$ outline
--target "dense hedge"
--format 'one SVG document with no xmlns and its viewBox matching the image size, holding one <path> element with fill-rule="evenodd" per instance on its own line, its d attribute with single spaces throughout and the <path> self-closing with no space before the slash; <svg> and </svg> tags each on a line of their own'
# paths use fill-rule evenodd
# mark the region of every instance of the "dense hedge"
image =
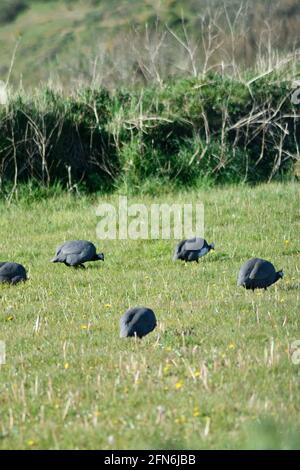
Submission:
<svg viewBox="0 0 300 470">
<path fill-rule="evenodd" d="M 4 24 L 8 23 L 12 21 L 22 12 L 28 7 L 28 4 L 26 0 L 0 0 L 0 24 Z"/>
<path fill-rule="evenodd" d="M 289 172 L 296 156 L 299 139 L 299 109 L 292 104 L 290 82 L 281 80 L 274 73 L 248 84 L 215 74 L 208 74 L 203 78 L 173 81 L 160 88 L 149 87 L 138 91 L 120 90 L 112 94 L 105 90 L 81 90 L 75 96 L 65 97 L 48 89 L 32 97 L 20 95 L 12 98 L 7 108 L 0 109 L 0 172 L 1 190 L 31 180 L 46 186 L 60 182 L 65 186 L 80 185 L 89 190 L 108 190 L 122 184 L 136 191 L 149 180 L 182 186 L 190 186 L 204 180 L 212 182 L 266 181 Z"/>
</svg>

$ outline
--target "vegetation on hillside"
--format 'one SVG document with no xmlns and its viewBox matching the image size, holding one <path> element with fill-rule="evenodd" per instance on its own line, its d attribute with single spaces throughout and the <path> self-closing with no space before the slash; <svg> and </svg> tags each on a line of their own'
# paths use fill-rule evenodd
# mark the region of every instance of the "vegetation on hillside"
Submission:
<svg viewBox="0 0 300 470">
<path fill-rule="evenodd" d="M 267 69 L 299 51 L 300 8 L 298 0 L 254 0 L 242 2 L 238 0 L 156 0 L 70 0 L 0 0 L 0 79 L 5 79 L 9 71 L 14 48 L 18 44 L 16 58 L 10 80 L 16 87 L 20 84 L 28 89 L 49 81 L 66 89 L 73 89 L 80 85 L 100 84 L 112 88 L 125 84 L 158 82 L 172 76 L 184 77 L 190 74 L 199 73 L 211 68 L 231 74 L 236 73 L 236 63 L 243 69 L 252 68 Z"/>
<path fill-rule="evenodd" d="M 123 1 L 59 1 L 1 0 L 3 14 L 0 40 L 6 38 L 1 52 L 2 76 L 10 93 L 9 104 L 0 108 L 0 190 L 2 195 L 16 194 L 20 184 L 29 181 L 47 187 L 59 184 L 64 188 L 106 191 L 118 188 L 153 191 L 160 185 L 164 187 L 188 187 L 201 184 L 268 181 L 289 174 L 294 161 L 299 161 L 299 109 L 292 102 L 293 82 L 300 74 L 297 27 L 299 5 L 290 0 L 241 3 L 234 0 L 208 2 L 204 0 L 190 0 L 184 3 L 173 0 L 159 2 Z M 18 29 L 22 37 L 12 56 L 14 28 Z M 40 81 L 44 81 L 37 92 L 32 86 Z M 23 70 L 22 85 L 16 86 Z"/>
<path fill-rule="evenodd" d="M 17 190 L 20 183 L 32 181 L 47 187 L 59 183 L 64 187 L 103 191 L 122 187 L 135 191 L 140 190 L 145 184 L 184 187 L 209 183 L 269 181 L 276 177 L 290 174 L 292 163 L 299 159 L 299 114 L 291 99 L 291 82 L 275 72 L 262 77 L 239 80 L 211 72 L 202 77 L 171 81 L 159 87 L 152 86 L 131 90 L 120 89 L 112 93 L 103 88 L 91 88 L 79 90 L 72 95 L 65 96 L 48 88 L 34 95 L 18 94 L 0 112 L 0 153 L 1 157 L 0 176 L 2 194 Z"/>
<path fill-rule="evenodd" d="M 300 8 L 298 0 L 255 0 L 242 4 L 237 0 L 46 0 L 0 0 L 0 214 L 1 260 L 19 261 L 28 269 L 29 279 L 24 285 L 12 286 L 1 284 L 0 341 L 6 344 L 6 364 L 0 365 L 0 449 L 134 449 L 299 448 L 300 424 L 299 365 L 293 360 L 299 338 L 298 183 L 290 182 L 294 163 L 300 178 L 300 107 L 292 97 L 300 74 L 299 50 Z M 172 262 L 175 240 L 96 240 L 97 204 L 103 202 L 118 206 L 118 194 L 129 194 L 129 202 L 146 204 L 204 203 L 206 239 L 217 247 L 196 265 Z M 49 263 L 57 245 L 67 239 L 92 239 L 105 255 L 105 263 L 77 270 Z M 265 292 L 250 292 L 236 286 L 237 271 L 245 260 L 254 256 L 270 259 L 285 277 Z M 154 309 L 159 322 L 155 331 L 141 341 L 119 339 L 119 318 L 129 306 L 146 305 Z"/>
<path fill-rule="evenodd" d="M 28 7 L 28 3 L 24 0 L 1 0 L 0 3 L 0 25 L 6 24 L 11 22 L 16 19 L 18 15 L 22 12 Z"/>
</svg>

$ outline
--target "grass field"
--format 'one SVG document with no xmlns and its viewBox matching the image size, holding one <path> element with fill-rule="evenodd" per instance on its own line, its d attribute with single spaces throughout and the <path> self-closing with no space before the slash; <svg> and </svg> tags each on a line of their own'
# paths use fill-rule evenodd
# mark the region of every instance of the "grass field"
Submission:
<svg viewBox="0 0 300 470">
<path fill-rule="evenodd" d="M 6 365 L 0 366 L 0 448 L 60 449 L 65 448 L 102 448 L 106 449 L 163 448 L 300 448 L 300 367 L 291 361 L 291 342 L 300 340 L 299 249 L 299 184 L 266 184 L 255 188 L 246 186 L 213 189 L 154 198 L 142 197 L 145 203 L 174 201 L 205 202 L 205 238 L 216 245 L 216 249 L 197 264 L 173 263 L 172 258 L 175 241 L 97 241 L 95 208 L 101 198 L 62 196 L 30 203 L 0 204 L 1 260 L 16 260 L 28 267 L 30 280 L 25 284 L 12 287 L 0 285 L 0 339 L 6 342 L 7 356 Z M 241 264 L 252 255 L 270 259 L 278 269 L 284 268 L 285 278 L 267 291 L 249 292 L 236 287 L 237 272 Z M 90 263 L 85 270 L 73 270 L 61 265 L 48 263 L 56 247 L 63 239 L 92 239 L 106 256 L 105 263 Z M 154 309 L 159 321 L 158 329 L 141 341 L 119 338 L 119 318 L 128 306 L 145 305 Z M 104 198 L 109 202 L 117 201 L 117 195 Z"/>
</svg>

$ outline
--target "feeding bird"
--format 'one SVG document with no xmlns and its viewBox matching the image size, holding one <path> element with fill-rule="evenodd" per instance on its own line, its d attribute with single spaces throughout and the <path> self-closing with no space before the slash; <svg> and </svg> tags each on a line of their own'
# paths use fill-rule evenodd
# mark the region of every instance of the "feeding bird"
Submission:
<svg viewBox="0 0 300 470">
<path fill-rule="evenodd" d="M 104 254 L 102 253 L 97 254 L 95 245 L 89 241 L 83 240 L 76 240 L 70 241 L 64 243 L 57 248 L 55 257 L 50 261 L 56 263 L 63 263 L 68 266 L 79 267 L 86 267 L 82 264 L 89 261 L 96 261 L 100 260 L 104 261 Z"/>
<path fill-rule="evenodd" d="M 237 285 L 242 286 L 247 289 L 265 288 L 265 290 L 280 279 L 283 278 L 283 271 L 281 270 L 277 272 L 276 271 L 272 263 L 263 259 L 257 258 L 252 258 L 245 262 L 243 266 L 240 269 L 238 276 L 238 280 Z"/>
<path fill-rule="evenodd" d="M 20 264 L 12 262 L 0 262 L 0 283 L 5 283 L 16 284 L 22 281 L 26 281 L 27 279 L 27 274 L 25 268 Z"/>
<path fill-rule="evenodd" d="M 214 250 L 215 248 L 214 244 L 208 244 L 206 240 L 198 237 L 194 237 L 194 238 L 181 241 L 176 247 L 173 259 L 176 260 L 191 261 L 195 261 L 198 263 L 199 258 L 205 256 L 210 250 Z"/>
<path fill-rule="evenodd" d="M 136 336 L 139 338 L 141 338 L 149 333 L 154 330 L 157 324 L 156 317 L 154 313 L 150 308 L 142 307 L 129 308 L 121 318 L 120 323 L 120 337 L 129 337 Z"/>
</svg>

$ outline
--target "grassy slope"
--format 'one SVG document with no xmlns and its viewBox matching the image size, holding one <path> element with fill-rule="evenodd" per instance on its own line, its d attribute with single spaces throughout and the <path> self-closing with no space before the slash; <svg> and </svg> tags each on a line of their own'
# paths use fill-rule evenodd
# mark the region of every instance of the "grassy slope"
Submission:
<svg viewBox="0 0 300 470">
<path fill-rule="evenodd" d="M 25 86 L 36 86 L 41 81 L 52 79 L 56 83 L 58 76 L 63 86 L 68 87 L 79 77 L 90 81 L 92 75 L 93 61 L 97 55 L 102 57 L 105 51 L 111 55 L 111 63 L 105 65 L 104 70 L 116 68 L 115 75 L 109 77 L 109 84 L 123 74 L 122 69 L 127 67 L 131 57 L 128 51 L 124 51 L 124 58 L 120 51 L 125 45 L 128 50 L 132 41 L 127 36 L 135 30 L 143 29 L 145 24 L 154 25 L 158 16 L 163 26 L 166 22 L 170 27 L 181 30 L 180 23 L 182 11 L 190 31 L 199 35 L 199 15 L 203 14 L 206 5 L 223 5 L 223 0 L 190 0 L 183 3 L 178 0 L 122 0 L 122 2 L 107 0 L 96 2 L 81 0 L 67 2 L 60 0 L 45 1 L 37 0 L 28 0 L 29 8 L 18 15 L 14 21 L 0 26 L 0 78 L 5 79 L 8 71 L 13 51 L 19 37 L 20 41 L 11 79 L 13 84 L 19 84 L 20 79 Z M 266 25 L 262 20 L 267 20 L 276 32 L 277 40 L 274 45 L 281 50 L 284 44 L 289 50 L 292 43 L 297 46 L 300 15 L 297 0 L 278 0 L 274 15 L 270 17 L 268 11 L 274 2 L 255 0 L 249 8 L 247 29 L 253 32 L 250 48 L 255 46 L 261 34 L 265 34 Z M 236 13 L 240 4 L 240 0 L 226 0 Z M 139 50 L 140 39 L 138 35 L 136 46 Z M 241 43 L 241 48 L 242 59 L 245 52 Z M 225 43 L 231 40 L 228 32 Z M 174 48 L 179 49 L 176 43 Z"/>
<path fill-rule="evenodd" d="M 94 208 L 97 201 L 64 197 L 27 206 L 0 206 L 1 259 L 19 260 L 29 268 L 30 282 L 14 287 L 0 286 L 0 339 L 7 341 L 7 365 L 0 367 L 0 448 L 204 448 L 223 448 L 253 446 L 300 447 L 298 434 L 291 437 L 287 434 L 300 424 L 299 366 L 293 365 L 289 356 L 289 344 L 299 338 L 299 219 L 299 185 L 273 185 L 218 189 L 182 195 L 181 200 L 205 202 L 207 240 L 216 242 L 216 251 L 197 264 L 172 263 L 173 241 L 106 241 L 97 243 L 106 255 L 105 264 L 90 264 L 87 270 L 71 270 L 61 265 L 48 264 L 55 247 L 61 240 L 79 237 L 96 240 L 95 232 L 96 220 Z M 263 256 L 285 270 L 286 277 L 266 292 L 249 292 L 236 288 L 236 274 L 242 262 L 253 255 Z M 128 305 L 144 304 L 153 307 L 159 319 L 159 328 L 142 341 L 122 340 L 118 337 L 118 319 Z M 252 440 L 250 430 L 265 415 L 271 420 L 260 426 L 256 433 L 257 442 Z M 154 199 L 146 198 L 144 202 L 151 203 Z M 168 195 L 163 201 L 175 199 Z"/>
<path fill-rule="evenodd" d="M 35 4 L 29 9 L 19 15 L 15 21 L 1 27 L 0 32 L 0 40 L 3 45 L 1 55 L 3 71 L 8 67 L 12 52 L 17 41 L 20 40 L 17 57 L 14 66 L 14 77 L 18 77 L 22 74 L 22 82 L 26 85 L 36 84 L 39 80 L 47 79 L 51 74 L 51 63 L 55 62 L 57 55 L 63 48 L 67 46 L 68 39 L 74 34 L 73 27 L 73 23 L 83 18 L 86 12 L 84 8 L 80 8 L 80 3 L 76 10 L 69 10 L 64 3 L 54 2 L 41 3 Z"/>
<path fill-rule="evenodd" d="M 176 2 L 143 2 L 139 0 L 118 2 L 114 0 L 101 2 L 97 5 L 85 1 L 67 2 L 55 0 L 44 2 L 40 1 L 30 2 L 30 8 L 21 13 L 14 21 L 0 27 L 1 59 L 1 71 L 3 76 L 8 69 L 16 41 L 20 39 L 19 47 L 13 73 L 13 77 L 18 81 L 18 77 L 22 74 L 22 81 L 26 86 L 35 85 L 41 80 L 56 78 L 56 71 L 59 67 L 60 78 L 68 80 L 72 74 L 72 67 L 78 67 L 78 60 L 92 60 L 101 51 L 102 47 L 110 49 L 121 34 L 125 33 L 131 30 L 133 26 L 143 24 L 148 21 L 152 22 L 158 13 L 163 21 L 171 20 L 174 14 L 180 17 L 181 11 Z"/>
</svg>

